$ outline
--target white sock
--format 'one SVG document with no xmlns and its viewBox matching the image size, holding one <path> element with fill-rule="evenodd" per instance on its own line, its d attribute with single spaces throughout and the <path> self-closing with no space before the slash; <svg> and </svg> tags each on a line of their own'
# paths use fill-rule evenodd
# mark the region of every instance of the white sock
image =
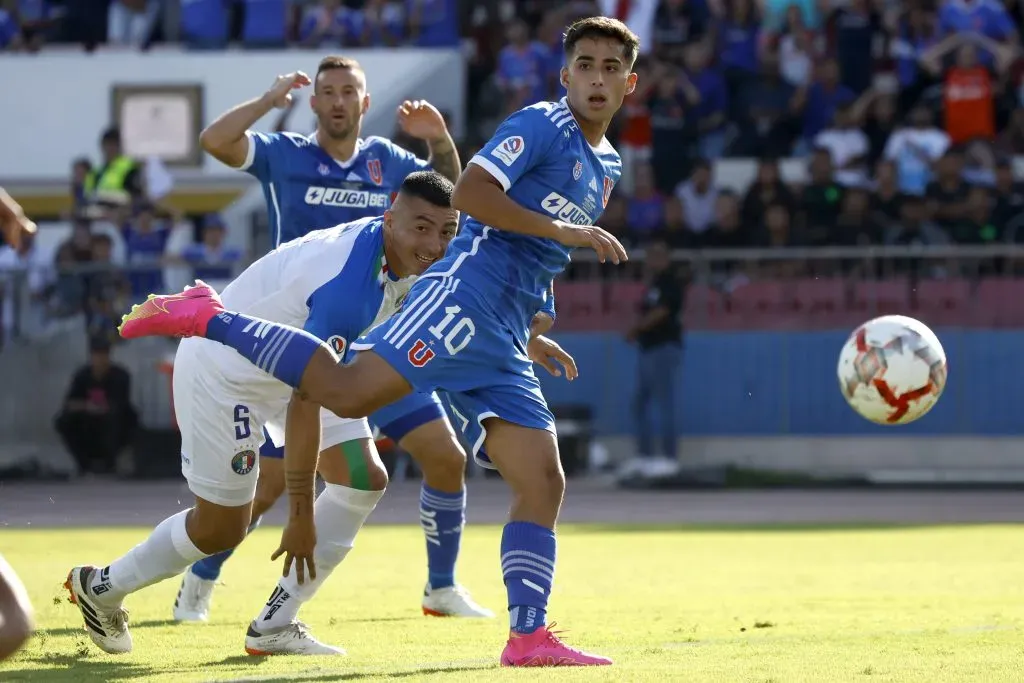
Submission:
<svg viewBox="0 0 1024 683">
<path fill-rule="evenodd" d="M 190 510 L 184 510 L 166 519 L 158 525 L 147 539 L 100 571 L 95 572 L 90 590 L 101 602 L 112 603 L 120 602 L 127 595 L 160 581 L 180 574 L 193 563 L 208 556 L 195 546 L 186 532 L 186 519 Z"/>
<path fill-rule="evenodd" d="M 314 552 L 316 579 L 310 580 L 307 575 L 304 584 L 298 584 L 294 566 L 285 577 L 281 579 L 255 622 L 256 629 L 262 633 L 272 631 L 293 622 L 302 604 L 312 598 L 324 581 L 346 556 L 353 546 L 356 535 L 382 496 L 384 491 L 362 491 L 339 485 L 328 484 L 314 504 L 314 521 L 316 526 L 317 542 Z"/>
</svg>

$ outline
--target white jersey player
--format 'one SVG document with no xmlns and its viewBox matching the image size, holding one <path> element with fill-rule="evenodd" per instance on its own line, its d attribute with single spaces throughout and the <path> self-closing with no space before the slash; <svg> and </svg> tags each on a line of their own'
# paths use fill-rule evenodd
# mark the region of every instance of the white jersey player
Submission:
<svg viewBox="0 0 1024 683">
<path fill-rule="evenodd" d="M 313 481 L 289 482 L 290 516 L 278 553 L 288 550 L 286 574 L 245 636 L 247 653 L 344 654 L 341 649 L 318 642 L 297 618 L 298 610 L 350 551 L 356 534 L 383 494 L 388 477 L 374 447 L 367 419 L 344 419 L 303 400 L 273 376 L 282 357 L 272 339 L 258 368 L 231 349 L 203 339 L 185 339 L 175 359 L 174 403 L 182 435 L 182 471 L 196 499 L 194 507 L 164 520 L 148 539 L 106 567 L 78 566 L 70 571 L 66 586 L 81 611 L 90 637 L 104 652 L 121 653 L 133 649 L 122 602 L 129 593 L 178 574 L 201 558 L 234 547 L 245 537 L 259 473 L 258 452 L 266 429 L 276 439 L 287 435 L 288 458 L 316 457 L 323 446 L 318 469 L 327 486 L 313 504 Z M 257 261 L 225 289 L 223 296 L 236 310 L 306 329 L 327 341 L 340 361 L 346 357 L 348 341 L 395 313 L 417 274 L 441 257 L 458 228 L 458 214 L 450 206 L 452 183 L 435 172 L 417 172 L 406 178 L 391 209 L 381 218 L 365 219 L 309 234 L 284 245 Z M 414 394 L 384 410 L 444 421 L 436 394 Z"/>
</svg>

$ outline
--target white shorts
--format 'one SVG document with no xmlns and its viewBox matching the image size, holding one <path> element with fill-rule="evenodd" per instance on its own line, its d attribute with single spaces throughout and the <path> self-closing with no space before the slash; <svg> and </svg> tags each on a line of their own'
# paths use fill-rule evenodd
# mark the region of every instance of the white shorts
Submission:
<svg viewBox="0 0 1024 683">
<path fill-rule="evenodd" d="M 194 494 L 203 499 L 222 506 L 244 506 L 254 499 L 259 471 L 259 450 L 264 438 L 264 427 L 268 426 L 274 438 L 283 433 L 284 419 L 292 389 L 250 364 L 232 349 L 204 339 L 192 338 L 182 340 L 175 358 L 173 377 L 174 408 L 182 439 L 182 472 Z M 366 419 L 348 419 L 339 417 L 324 409 L 321 413 L 322 449 L 359 438 L 370 438 L 371 432 Z"/>
</svg>

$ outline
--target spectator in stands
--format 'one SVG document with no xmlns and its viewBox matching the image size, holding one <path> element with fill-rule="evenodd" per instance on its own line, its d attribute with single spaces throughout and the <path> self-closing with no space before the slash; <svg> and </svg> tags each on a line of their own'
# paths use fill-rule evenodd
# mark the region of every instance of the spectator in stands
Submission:
<svg viewBox="0 0 1024 683">
<path fill-rule="evenodd" d="M 661 194 L 655 184 L 654 171 L 650 164 L 643 163 L 636 166 L 634 177 L 635 186 L 633 194 L 627 199 L 627 219 L 629 227 L 635 238 L 640 241 L 644 241 L 664 228 L 665 220 L 665 196 Z"/>
<path fill-rule="evenodd" d="M 797 230 L 808 246 L 826 246 L 831 245 L 835 222 L 839 212 L 843 189 L 835 182 L 830 152 L 823 149 L 815 149 L 811 156 L 808 165 L 810 181 L 803 189 L 797 204 L 797 213 L 796 218 Z"/>
<path fill-rule="evenodd" d="M 637 88 L 626 96 L 619 114 L 620 131 L 617 148 L 621 156 L 622 164 L 622 177 L 617 185 L 617 189 L 628 194 L 633 192 L 633 174 L 636 164 L 650 161 L 652 150 L 652 126 L 650 104 L 657 85 L 649 59 L 642 57 L 637 60 L 634 70 L 638 75 Z"/>
<path fill-rule="evenodd" d="M 4 8 L 0 8 L 0 51 L 18 51 L 24 47 L 24 43 L 18 22 L 14 16 Z"/>
<path fill-rule="evenodd" d="M 1024 185 L 1015 178 L 1012 159 L 1001 159 L 996 163 L 994 188 L 996 199 L 994 214 L 996 222 L 1005 229 L 1013 223 L 1017 222 L 1024 213 Z"/>
<path fill-rule="evenodd" d="M 91 221 L 79 215 L 73 219 L 71 236 L 57 248 L 54 259 L 56 278 L 50 305 L 50 317 L 57 319 L 68 318 L 82 313 L 87 294 L 85 276 L 82 269 L 93 261 L 93 237 Z"/>
<path fill-rule="evenodd" d="M 112 0 L 109 6 L 108 13 L 107 44 L 140 48 L 148 45 L 162 7 L 160 0 Z"/>
<path fill-rule="evenodd" d="M 811 83 L 815 64 L 823 50 L 823 40 L 805 25 L 801 14 L 796 6 L 792 5 L 787 13 L 787 22 L 785 30 L 777 40 L 777 51 L 781 75 L 784 81 L 795 88 L 805 88 Z"/>
<path fill-rule="evenodd" d="M 687 45 L 704 38 L 710 21 L 710 14 L 705 0 L 662 0 L 656 10 L 653 29 L 654 53 L 668 60 L 680 63 L 683 58 L 683 48 Z"/>
<path fill-rule="evenodd" d="M 878 222 L 886 226 L 900 219 L 901 213 L 901 206 L 903 199 L 903 191 L 898 182 L 897 165 L 891 161 L 882 161 L 876 166 L 875 187 L 871 198 L 872 204 L 872 212 Z"/>
<path fill-rule="evenodd" d="M 830 58 L 821 62 L 816 69 L 816 77 L 807 89 L 803 106 L 803 132 L 804 140 L 809 143 L 834 120 L 836 110 L 841 106 L 853 103 L 857 97 L 851 90 L 839 82 L 839 69 L 835 60 Z"/>
<path fill-rule="evenodd" d="M 120 130 L 116 127 L 105 130 L 100 141 L 102 161 L 99 167 L 87 175 L 85 182 L 85 191 L 92 201 L 115 205 L 124 205 L 132 201 L 136 201 L 144 194 L 144 180 L 141 167 L 130 157 L 123 153 Z"/>
<path fill-rule="evenodd" d="M 871 197 L 867 189 L 857 188 L 849 188 L 844 191 L 835 232 L 833 238 L 834 244 L 844 246 L 865 246 L 882 243 L 885 228 L 871 210 Z"/>
<path fill-rule="evenodd" d="M 121 342 L 116 330 L 121 314 L 128 309 L 131 296 L 131 284 L 125 274 L 112 263 L 113 242 L 110 236 L 105 234 L 98 234 L 92 237 L 93 258 L 92 262 L 93 270 L 85 277 L 86 315 L 86 325 L 90 338 L 103 338 L 112 344 Z"/>
<path fill-rule="evenodd" d="M 91 201 L 90 194 L 87 188 L 90 176 L 93 172 L 92 162 L 87 158 L 81 157 L 74 160 L 71 171 L 70 192 L 72 203 L 71 215 L 80 215 L 86 210 Z"/>
<path fill-rule="evenodd" d="M 955 223 L 950 232 L 953 242 L 961 244 L 990 244 L 1003 241 L 1004 236 L 1001 227 L 995 220 L 994 211 L 994 201 L 986 187 L 976 185 L 969 188 L 965 202 L 963 217 Z"/>
<path fill-rule="evenodd" d="M 813 143 L 816 148 L 827 150 L 830 155 L 834 182 L 843 187 L 861 187 L 867 184 L 869 140 L 854 118 L 854 103 L 846 103 L 836 107 L 833 125 L 820 132 L 814 139 Z"/>
<path fill-rule="evenodd" d="M 948 135 L 934 125 L 931 112 L 924 105 L 918 105 L 910 112 L 908 125 L 899 129 L 890 137 L 884 152 L 884 158 L 895 163 L 900 192 L 922 195 L 933 177 L 933 169 L 936 163 L 948 150 L 951 142 Z"/>
<path fill-rule="evenodd" d="M 413 44 L 418 47 L 456 47 L 459 42 L 459 29 L 457 19 L 458 15 L 457 0 L 409 0 L 409 18 L 410 34 Z"/>
<path fill-rule="evenodd" d="M 863 128 L 868 141 L 868 152 L 866 160 L 869 168 L 874 168 L 883 157 L 889 140 L 898 127 L 897 110 L 897 102 L 895 96 L 885 94 L 873 89 L 868 89 L 857 101 L 854 106 L 854 117 Z"/>
<path fill-rule="evenodd" d="M 1017 155 L 1024 154 L 1024 109 L 1018 108 L 1012 112 L 1008 126 L 1000 135 L 997 142 L 997 148 L 1005 152 Z"/>
<path fill-rule="evenodd" d="M 738 198 L 731 190 L 723 190 L 719 194 L 716 204 L 715 221 L 704 234 L 699 243 L 703 248 L 718 249 L 739 248 L 751 246 L 751 238 L 748 226 L 753 224 L 741 221 L 740 205 Z"/>
<path fill-rule="evenodd" d="M 834 37 L 834 48 L 840 72 L 840 82 L 856 94 L 860 95 L 871 87 L 874 73 L 874 64 L 873 51 L 876 36 L 880 34 L 882 25 L 881 18 L 868 0 L 850 0 L 849 4 L 837 6 L 829 19 Z"/>
<path fill-rule="evenodd" d="M 737 94 L 738 113 L 735 119 L 738 123 L 739 135 L 732 148 L 734 153 L 740 156 L 757 156 L 780 157 L 788 155 L 795 137 L 795 116 L 799 111 L 796 89 L 781 77 L 777 55 L 766 53 L 761 60 L 759 78 Z"/>
<path fill-rule="evenodd" d="M 497 75 L 498 83 L 504 97 L 506 115 L 532 104 L 544 100 L 548 93 L 547 71 L 550 58 L 548 48 L 540 43 L 530 39 L 529 28 L 523 20 L 515 20 L 510 23 L 507 33 L 508 44 L 500 51 Z"/>
<path fill-rule="evenodd" d="M 144 299 L 150 293 L 162 291 L 164 276 L 163 269 L 167 262 L 166 249 L 171 230 L 169 225 L 156 217 L 154 207 L 148 204 L 136 205 L 132 218 L 123 225 L 122 232 L 126 249 L 126 260 L 131 270 L 129 276 L 133 298 L 137 301 Z"/>
<path fill-rule="evenodd" d="M 242 251 L 236 247 L 225 244 L 226 228 L 219 216 L 212 214 L 206 217 L 202 233 L 202 241 L 186 247 L 181 255 L 183 260 L 194 268 L 194 277 L 212 283 L 220 281 L 225 282 L 232 280 L 242 259 Z"/>
<path fill-rule="evenodd" d="M 923 198 L 915 195 L 906 195 L 901 207 L 901 220 L 888 228 L 885 238 L 885 244 L 906 246 L 913 245 L 941 245 L 948 244 L 949 239 L 946 233 L 934 223 L 928 219 L 928 212 Z"/>
<path fill-rule="evenodd" d="M 357 27 L 355 17 L 359 16 L 358 12 L 342 5 L 341 0 L 321 0 L 319 3 L 306 8 L 299 30 L 299 40 L 303 46 L 329 48 L 356 45 L 360 43 L 362 35 L 361 27 Z"/>
<path fill-rule="evenodd" d="M 938 15 L 939 27 L 943 34 L 978 34 L 994 42 L 1012 45 L 1019 42 L 1019 30 L 1001 2 L 990 0 L 942 0 Z"/>
<path fill-rule="evenodd" d="M 729 103 L 728 88 L 724 77 L 719 68 L 712 65 L 710 53 L 706 44 L 698 42 L 685 47 L 685 65 L 684 80 L 692 85 L 694 96 L 688 96 L 691 107 L 689 114 L 693 117 L 699 135 L 698 144 L 698 152 L 701 157 L 708 159 L 716 159 L 722 156 L 728 141 L 726 124 L 729 116 Z"/>
<path fill-rule="evenodd" d="M 889 54 L 895 61 L 896 73 L 900 90 L 900 111 L 905 112 L 918 100 L 927 87 L 934 82 L 935 74 L 925 68 L 925 57 L 930 56 L 942 38 L 939 31 L 937 16 L 918 5 L 912 5 L 906 15 L 899 20 L 894 34 L 889 43 Z"/>
<path fill-rule="evenodd" d="M 690 109 L 690 99 L 700 97 L 679 68 L 671 66 L 661 66 L 652 76 L 658 85 L 648 99 L 652 142 L 650 162 L 654 170 L 658 190 L 667 195 L 671 194 L 678 183 L 687 176 L 687 163 L 692 154 L 692 148 L 696 135 L 692 117 L 688 116 Z"/>
<path fill-rule="evenodd" d="M 781 179 L 778 160 L 774 157 L 769 156 L 759 159 L 755 179 L 748 187 L 742 205 L 742 221 L 747 224 L 755 224 L 766 211 L 768 206 L 774 204 L 784 204 L 792 211 L 795 206 L 795 199 L 791 190 Z"/>
<path fill-rule="evenodd" d="M 944 106 L 947 132 L 953 144 L 966 142 L 975 138 L 995 139 L 995 85 L 991 72 L 978 62 L 977 49 L 971 44 L 961 44 L 956 52 L 956 64 L 946 71 L 944 89 Z"/>
<path fill-rule="evenodd" d="M 110 343 L 104 338 L 90 340 L 90 361 L 73 376 L 61 411 L 56 418 L 55 427 L 82 474 L 106 474 L 115 472 L 118 455 L 132 442 L 138 423 L 137 415 L 130 398 L 130 375 L 125 369 L 110 360 Z"/>
<path fill-rule="evenodd" d="M 627 334 L 627 340 L 638 345 L 638 363 L 635 408 L 636 447 L 639 460 L 626 463 L 623 475 L 642 474 L 648 476 L 667 476 L 678 469 L 677 446 L 679 434 L 676 411 L 676 401 L 682 357 L 682 309 L 685 298 L 685 283 L 673 267 L 668 246 L 662 239 L 648 244 L 645 259 L 646 291 L 641 303 L 639 320 Z M 660 428 L 657 432 L 652 419 L 654 411 L 658 413 Z M 661 438 L 655 447 L 655 433 Z"/>
<path fill-rule="evenodd" d="M 406 17 L 404 3 L 393 0 L 367 0 L 362 10 L 354 15 L 358 18 L 357 25 L 360 30 L 359 44 L 368 47 L 389 47 L 398 46 L 405 38 Z"/>
<path fill-rule="evenodd" d="M 730 92 L 739 92 L 755 78 L 758 71 L 759 52 L 761 37 L 761 27 L 758 9 L 754 0 L 731 0 L 723 3 L 715 3 L 724 5 L 724 13 L 717 18 L 716 52 L 728 82 Z"/>
<path fill-rule="evenodd" d="M 927 187 L 925 194 L 927 198 L 927 218 L 943 229 L 949 231 L 963 218 L 966 207 L 966 199 L 969 187 L 962 177 L 963 169 L 963 155 L 958 149 L 952 148 L 945 153 L 936 165 L 936 177 Z"/>
<path fill-rule="evenodd" d="M 682 210 L 683 223 L 696 235 L 701 235 L 710 227 L 714 220 L 718 191 L 713 182 L 713 168 L 711 162 L 706 159 L 700 159 L 695 164 L 689 179 L 676 187 L 675 196 Z"/>
</svg>

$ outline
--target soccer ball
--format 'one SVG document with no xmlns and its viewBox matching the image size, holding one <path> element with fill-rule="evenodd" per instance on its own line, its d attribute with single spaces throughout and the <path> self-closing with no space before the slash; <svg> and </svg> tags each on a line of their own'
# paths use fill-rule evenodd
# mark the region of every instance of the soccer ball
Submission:
<svg viewBox="0 0 1024 683">
<path fill-rule="evenodd" d="M 870 320 L 856 329 L 843 346 L 838 363 L 838 377 L 841 390 L 848 403 L 861 416 L 872 422 L 885 425 L 907 424 L 925 415 L 936 403 L 944 390 L 947 374 L 946 355 L 936 335 L 920 321 L 905 316 L 889 315 Z"/>
</svg>

